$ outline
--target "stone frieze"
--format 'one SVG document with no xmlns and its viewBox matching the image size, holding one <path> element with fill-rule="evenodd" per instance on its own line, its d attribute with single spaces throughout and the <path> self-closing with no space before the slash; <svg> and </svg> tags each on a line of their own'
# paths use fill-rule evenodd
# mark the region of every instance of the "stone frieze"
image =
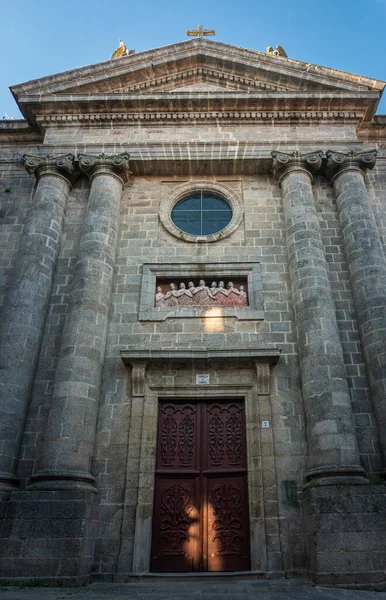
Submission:
<svg viewBox="0 0 386 600">
<path fill-rule="evenodd" d="M 231 307 L 248 306 L 248 296 L 243 284 L 236 288 L 231 280 L 226 284 L 226 288 L 223 280 L 218 283 L 214 280 L 209 288 L 206 284 L 205 280 L 200 280 L 197 287 L 191 280 L 187 285 L 182 281 L 178 286 L 173 282 L 169 284 L 169 290 L 165 293 L 158 285 L 154 300 L 154 307 L 162 309 L 166 309 L 170 307 L 191 307 L 214 306 Z"/>
</svg>

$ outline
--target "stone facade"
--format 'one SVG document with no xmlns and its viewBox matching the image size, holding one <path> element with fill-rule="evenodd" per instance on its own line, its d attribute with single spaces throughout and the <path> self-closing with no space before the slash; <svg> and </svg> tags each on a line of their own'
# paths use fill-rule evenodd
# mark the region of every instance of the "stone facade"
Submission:
<svg viewBox="0 0 386 600">
<path fill-rule="evenodd" d="M 384 84 L 378 81 L 215 42 L 197 39 L 22 84 L 12 89 L 25 119 L 0 124 L 0 415 L 0 507 L 1 525 L 0 576 L 5 579 L 38 578 L 78 585 L 93 580 L 121 581 L 149 572 L 159 399 L 242 400 L 245 404 L 251 570 L 260 578 L 308 576 L 320 584 L 368 586 L 386 583 L 386 489 L 383 482 L 386 463 L 386 118 L 374 115 Z M 222 232 L 207 236 L 184 234 L 171 222 L 170 211 L 180 198 L 199 189 L 221 194 L 232 208 L 234 218 Z M 190 278 L 199 283 L 239 281 L 248 291 L 248 301 L 241 306 L 214 304 L 156 306 L 156 281 L 188 284 Z M 209 374 L 209 384 L 196 383 L 199 373 Z"/>
</svg>

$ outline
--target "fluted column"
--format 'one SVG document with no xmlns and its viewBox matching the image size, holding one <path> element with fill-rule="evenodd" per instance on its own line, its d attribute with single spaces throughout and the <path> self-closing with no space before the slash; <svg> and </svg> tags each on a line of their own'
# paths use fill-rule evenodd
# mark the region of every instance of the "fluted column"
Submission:
<svg viewBox="0 0 386 600">
<path fill-rule="evenodd" d="M 76 266 L 68 313 L 66 317 L 55 378 L 53 395 L 38 472 L 32 477 L 33 485 L 39 489 L 71 489 L 76 488 L 93 489 L 94 479 L 90 472 L 97 416 L 102 366 L 104 358 L 113 272 L 114 267 L 120 203 L 123 186 L 128 175 L 128 155 L 102 156 L 79 155 L 79 167 L 89 178 L 91 183 L 86 217 L 84 223 Z"/>
<path fill-rule="evenodd" d="M 11 490 L 17 487 L 16 471 L 22 435 L 38 358 L 57 260 L 62 230 L 64 213 L 74 171 L 74 156 L 70 154 L 59 157 L 44 157 L 24 155 L 25 169 L 37 178 L 38 183 L 21 239 L 20 246 L 15 262 L 9 289 L 1 314 L 0 333 L 0 490 Z"/>
<path fill-rule="evenodd" d="M 322 161 L 322 151 L 302 155 L 297 152 L 290 154 L 273 152 L 275 173 L 281 185 L 286 226 L 290 276 L 297 334 L 302 391 L 306 418 L 309 454 L 309 469 L 307 479 L 321 485 L 346 481 L 364 483 L 364 479 L 358 451 L 342 349 L 328 275 L 328 270 L 312 188 L 313 174 L 320 168 Z"/>
<path fill-rule="evenodd" d="M 377 420 L 384 461 L 386 466 L 386 261 L 378 229 L 370 203 L 364 179 L 366 170 L 374 168 L 377 152 L 374 150 L 360 153 L 350 152 L 345 154 L 333 151 L 327 152 L 327 172 L 331 180 L 335 193 L 348 269 L 365 360 L 369 377 L 375 415 Z"/>
</svg>

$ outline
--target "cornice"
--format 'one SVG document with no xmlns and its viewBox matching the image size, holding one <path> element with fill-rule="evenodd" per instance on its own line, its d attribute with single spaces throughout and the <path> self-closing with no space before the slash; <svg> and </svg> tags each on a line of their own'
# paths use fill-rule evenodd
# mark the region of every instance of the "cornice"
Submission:
<svg viewBox="0 0 386 600">
<path fill-rule="evenodd" d="M 244 122 L 286 122 L 290 123 L 297 122 L 341 122 L 345 123 L 350 122 L 357 123 L 361 121 L 364 115 L 364 111 L 279 111 L 216 111 L 194 112 L 187 111 L 181 112 L 135 112 L 88 114 L 53 114 L 38 116 L 37 123 L 45 129 L 51 126 L 60 127 L 99 127 L 104 124 L 126 124 L 147 123 L 151 124 L 155 122 L 165 124 L 176 123 L 209 122 L 214 123 L 220 121 L 239 123 Z"/>
<path fill-rule="evenodd" d="M 298 101 L 328 102 L 353 100 L 359 101 L 379 100 L 379 93 L 375 91 L 333 91 L 329 90 L 307 91 L 263 91 L 250 92 L 223 89 L 225 90 L 192 91 L 158 92 L 143 94 L 137 94 L 123 91 L 101 93 L 45 94 L 36 94 L 25 96 L 20 100 L 20 104 L 37 103 L 69 104 L 101 102 L 116 102 L 122 101 L 146 106 L 150 103 L 157 103 L 161 101 L 174 105 L 178 101 L 190 104 L 196 102 L 225 101 L 239 104 L 243 101 L 252 105 L 256 102 L 271 104 L 275 100 L 279 102 Z"/>
<path fill-rule="evenodd" d="M 190 121 L 197 118 L 197 113 L 206 114 L 212 119 L 237 118 L 240 113 L 267 113 L 267 118 L 283 118 L 279 114 L 304 117 L 306 113 L 343 113 L 351 117 L 352 113 L 356 113 L 364 123 L 371 121 L 379 99 L 378 92 L 343 93 L 329 92 L 302 93 L 286 92 L 245 92 L 217 91 L 195 93 L 187 92 L 133 94 L 119 93 L 89 95 L 49 96 L 33 96 L 23 98 L 20 102 L 20 107 L 31 124 L 48 115 L 90 115 L 93 119 L 96 115 L 107 114 L 122 115 L 126 114 L 139 115 L 131 118 L 157 120 L 152 116 L 164 113 L 166 120 L 174 119 L 179 121 L 185 118 Z M 185 117 L 184 113 L 195 113 L 193 117 L 189 116 Z"/>
<path fill-rule="evenodd" d="M 130 365 L 134 361 L 158 361 L 163 362 L 167 360 L 171 362 L 185 360 L 219 360 L 222 362 L 244 359 L 250 359 L 268 362 L 270 364 L 277 364 L 281 353 L 281 348 L 242 348 L 232 349 L 214 348 L 210 350 L 206 350 L 190 348 L 179 348 L 178 350 L 168 349 L 142 349 L 128 350 L 124 349 L 120 350 L 120 355 L 124 363 Z"/>
</svg>

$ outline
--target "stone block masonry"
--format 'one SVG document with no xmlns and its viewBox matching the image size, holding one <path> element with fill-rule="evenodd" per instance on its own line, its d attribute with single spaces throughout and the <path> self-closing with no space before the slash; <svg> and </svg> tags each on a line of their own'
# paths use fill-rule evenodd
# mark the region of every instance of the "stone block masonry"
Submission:
<svg viewBox="0 0 386 600">
<path fill-rule="evenodd" d="M 386 519 L 386 491 L 384 485 L 360 486 L 346 486 L 329 486 L 324 488 L 310 487 L 305 491 L 304 504 L 308 554 L 308 571 L 317 585 L 339 585 L 343 587 L 371 587 L 384 582 L 386 558 L 386 536 L 381 533 Z"/>
<path fill-rule="evenodd" d="M 47 583 L 51 580 L 54 584 L 73 585 L 81 586 L 89 582 L 94 554 L 98 509 L 95 493 L 83 491 L 53 491 L 47 492 L 35 490 L 31 492 L 14 492 L 6 504 L 6 512 L 1 523 L 0 578 L 18 580 L 44 579 Z"/>
</svg>

